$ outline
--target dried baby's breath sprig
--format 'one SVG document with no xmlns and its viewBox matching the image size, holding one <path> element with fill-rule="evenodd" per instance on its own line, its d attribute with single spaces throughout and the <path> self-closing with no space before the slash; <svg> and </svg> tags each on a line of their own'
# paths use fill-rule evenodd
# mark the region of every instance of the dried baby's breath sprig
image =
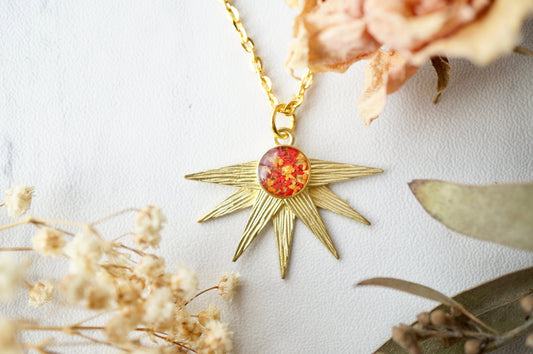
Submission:
<svg viewBox="0 0 533 354">
<path fill-rule="evenodd" d="M 241 277 L 239 273 L 235 273 L 224 273 L 221 279 L 218 284 L 218 291 L 223 300 L 231 301 L 236 292 L 236 290 L 241 281 Z"/>
<path fill-rule="evenodd" d="M 11 354 L 18 353 L 22 353 L 23 346 L 19 343 L 16 337 L 17 327 L 18 324 L 3 317 L 0 317 L 0 348 L 2 348 L 3 353 Z"/>
<path fill-rule="evenodd" d="M 52 300 L 53 295 L 55 291 L 55 285 L 49 280 L 45 280 L 35 284 L 30 288 L 29 293 L 29 305 L 33 307 L 39 307 Z"/>
<path fill-rule="evenodd" d="M 210 304 L 208 308 L 202 311 L 198 314 L 198 321 L 201 325 L 206 326 L 208 322 L 213 321 L 219 321 L 220 319 L 220 311 L 216 306 L 215 304 Z"/>
<path fill-rule="evenodd" d="M 42 255 L 46 257 L 54 257 L 62 255 L 63 247 L 66 245 L 64 233 L 59 230 L 52 228 L 48 227 L 44 227 L 39 229 L 36 235 L 32 239 L 32 244 L 34 249 Z"/>
<path fill-rule="evenodd" d="M 10 299 L 14 296 L 17 289 L 23 282 L 25 273 L 25 270 L 23 266 L 21 266 L 14 256 L 10 254 L 0 253 L 0 300 L 5 300 Z"/>
<path fill-rule="evenodd" d="M 16 333 L 35 331 L 60 332 L 67 335 L 82 338 L 95 344 L 109 346 L 130 353 L 226 353 L 232 350 L 232 333 L 226 324 L 220 322 L 220 311 L 212 304 L 197 315 L 190 314 L 186 306 L 199 296 L 209 291 L 218 289 L 223 299 L 231 299 L 241 276 L 226 272 L 218 285 L 198 291 L 198 279 L 196 273 L 185 266 L 179 266 L 175 272 L 166 272 L 164 258 L 143 251 L 149 247 L 157 247 L 161 238 L 160 234 L 165 218 L 158 207 L 149 206 L 141 209 L 127 209 L 90 223 L 82 223 L 29 217 L 0 227 L 0 231 L 28 224 L 39 228 L 36 234 L 31 240 L 33 247 L 0 248 L 0 297 L 9 299 L 22 284 L 28 285 L 29 306 L 44 306 L 53 299 L 56 286 L 49 280 L 43 280 L 32 285 L 25 280 L 25 268 L 16 262 L 15 257 L 2 251 L 35 251 L 34 255 L 47 258 L 61 256 L 69 259 L 68 271 L 56 280 L 61 293 L 69 302 L 89 310 L 98 311 L 95 315 L 74 324 L 63 324 L 55 326 L 41 326 L 38 321 L 11 321 L 0 319 L 0 346 L 4 351 L 17 353 L 24 349 L 33 349 L 45 354 L 52 342 L 48 340 L 37 344 L 23 343 L 17 340 Z M 108 241 L 99 232 L 96 227 L 104 221 L 110 221 L 130 211 L 137 211 L 133 233 L 125 233 Z M 84 326 L 84 322 L 102 320 L 102 325 Z M 131 247 L 126 240 L 117 241 L 127 236 L 134 236 L 128 241 L 136 245 Z M 98 331 L 105 336 L 105 340 L 93 335 L 94 331 Z"/>
<path fill-rule="evenodd" d="M 0 206 L 5 205 L 8 211 L 8 215 L 15 218 L 19 217 L 23 215 L 28 211 L 31 206 L 31 203 L 34 191 L 34 187 L 24 185 L 23 183 L 18 185 L 13 185 L 10 189 L 5 192 L 5 203 L 0 204 Z"/>
<path fill-rule="evenodd" d="M 143 250 L 149 247 L 156 248 L 158 247 L 161 240 L 161 236 L 160 233 L 164 222 L 166 222 L 166 217 L 161 212 L 160 208 L 156 206 L 147 206 L 140 210 L 137 215 L 134 226 L 135 242 L 136 246 L 140 249 Z"/>
<path fill-rule="evenodd" d="M 207 331 L 200 346 L 200 353 L 227 353 L 233 349 L 232 343 L 233 333 L 229 331 L 227 325 L 219 321 L 214 320 L 207 323 L 205 327 Z"/>
</svg>

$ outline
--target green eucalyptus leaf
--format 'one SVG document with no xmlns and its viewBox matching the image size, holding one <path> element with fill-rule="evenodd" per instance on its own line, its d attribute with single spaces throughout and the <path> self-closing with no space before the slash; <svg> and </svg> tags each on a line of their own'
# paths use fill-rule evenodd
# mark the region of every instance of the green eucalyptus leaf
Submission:
<svg viewBox="0 0 533 354">
<path fill-rule="evenodd" d="M 471 313 L 488 325 L 502 333 L 506 332 L 524 324 L 527 320 L 527 317 L 520 307 L 519 302 L 520 298 L 533 292 L 533 267 L 511 273 L 482 284 L 474 288 L 465 291 L 453 297 L 454 301 L 461 304 Z M 435 339 L 428 339 L 422 343 L 422 347 L 423 353 L 447 354 L 464 353 L 464 342 L 458 342 L 448 347 L 444 347 L 440 342 Z M 377 353 L 400 354 L 408 352 L 390 339 L 375 351 Z M 448 306 L 442 304 L 432 310 L 441 309 L 446 309 Z"/>
<path fill-rule="evenodd" d="M 484 186 L 472 186 L 434 180 L 413 180 L 409 185 L 413 193 L 424 208 L 430 215 L 451 229 L 468 236 L 483 240 L 490 241 L 517 248 L 533 251 L 533 183 L 525 184 L 499 184 Z"/>
</svg>

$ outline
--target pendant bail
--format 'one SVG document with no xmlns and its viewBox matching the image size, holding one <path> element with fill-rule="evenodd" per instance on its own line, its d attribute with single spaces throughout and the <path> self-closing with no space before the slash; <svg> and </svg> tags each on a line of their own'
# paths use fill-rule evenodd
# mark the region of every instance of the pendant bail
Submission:
<svg viewBox="0 0 533 354">
<path fill-rule="evenodd" d="M 274 139 L 277 145 L 283 145 L 279 140 L 285 140 L 289 139 L 289 143 L 285 145 L 292 145 L 294 142 L 294 136 L 293 132 L 295 128 L 296 121 L 296 117 L 294 113 L 285 113 L 286 104 L 282 103 L 276 105 L 273 109 L 271 116 L 272 126 L 272 131 L 274 135 Z M 278 127 L 276 121 L 279 112 L 284 115 L 290 119 L 289 125 L 285 127 Z"/>
</svg>

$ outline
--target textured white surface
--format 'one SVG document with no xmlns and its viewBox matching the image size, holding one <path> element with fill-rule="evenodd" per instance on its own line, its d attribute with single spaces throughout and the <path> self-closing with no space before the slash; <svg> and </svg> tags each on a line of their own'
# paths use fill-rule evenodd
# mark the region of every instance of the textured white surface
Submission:
<svg viewBox="0 0 533 354">
<path fill-rule="evenodd" d="M 158 203 L 169 218 L 160 252 L 172 263 L 184 262 L 199 272 L 202 287 L 211 286 L 225 269 L 239 271 L 244 279 L 242 291 L 232 304 L 223 306 L 223 318 L 231 323 L 239 353 L 345 352 L 368 353 L 389 337 L 391 325 L 413 321 L 415 314 L 434 304 L 392 291 L 374 288 L 353 289 L 355 281 L 374 276 L 393 276 L 420 282 L 450 295 L 494 277 L 531 265 L 532 257 L 524 252 L 464 238 L 440 225 L 423 212 L 406 185 L 415 178 L 433 178 L 477 184 L 533 181 L 532 59 L 513 55 L 481 70 L 462 60 L 453 60 L 452 79 L 438 106 L 431 103 L 436 85 L 433 69 L 426 65 L 405 87 L 389 98 L 385 113 L 367 129 L 356 115 L 356 102 L 363 83 L 362 64 L 353 66 L 345 75 L 319 75 L 299 113 L 297 145 L 310 157 L 384 168 L 385 174 L 333 185 L 332 190 L 347 200 L 374 224 L 368 227 L 328 212 L 321 212 L 342 259 L 336 260 L 299 221 L 296 227 L 288 278 L 280 280 L 273 231 L 270 225 L 235 264 L 231 260 L 249 212 L 245 211 L 200 225 L 195 220 L 234 190 L 229 187 L 186 181 L 185 174 L 257 159 L 272 145 L 267 102 L 219 2 L 211 0 L 21 1 L 0 0 L 0 189 L 6 189 L 12 182 L 23 181 L 36 186 L 33 215 L 89 221 L 126 207 Z M 294 93 L 297 84 L 286 75 L 283 67 L 291 31 L 291 12 L 282 1 L 239 1 L 237 5 L 279 96 L 285 99 Z M 0 309 L 9 316 L 48 317 L 57 313 L 52 306 L 21 314 L 12 303 Z M 32 229 L 1 234 L 2 245 L 28 245 Z M 34 264 L 34 270 L 43 277 L 56 277 L 61 268 L 56 261 Z M 533 48 L 533 27 L 531 22 L 525 27 L 526 45 Z M 213 295 L 200 299 L 201 305 L 220 300 Z M 71 312 L 58 315 L 66 322 L 77 317 Z M 123 217 L 121 227 L 128 230 L 131 219 Z M 9 222 L 4 212 L 0 213 L 1 224 Z M 78 351 L 94 352 L 85 346 Z"/>
</svg>

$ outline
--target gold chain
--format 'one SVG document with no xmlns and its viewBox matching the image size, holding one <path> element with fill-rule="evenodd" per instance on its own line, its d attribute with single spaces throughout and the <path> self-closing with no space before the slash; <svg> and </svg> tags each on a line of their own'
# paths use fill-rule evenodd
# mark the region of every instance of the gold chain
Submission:
<svg viewBox="0 0 533 354">
<path fill-rule="evenodd" d="M 249 38 L 242 22 L 238 10 L 234 7 L 229 0 L 221 0 L 232 22 L 235 29 L 240 37 L 241 45 L 246 52 L 250 54 L 251 61 L 254 71 L 258 74 L 261 84 L 267 95 L 274 113 L 274 119 L 273 129 L 274 133 L 278 139 L 284 139 L 288 138 L 287 133 L 276 128 L 275 123 L 275 114 L 280 113 L 294 118 L 294 114 L 297 108 L 303 103 L 305 91 L 309 88 L 312 83 L 313 77 L 312 73 L 309 69 L 306 74 L 301 78 L 299 90 L 289 103 L 279 103 L 279 101 L 273 92 L 271 79 L 264 73 L 263 64 L 261 58 L 256 55 L 254 42 Z"/>
</svg>

